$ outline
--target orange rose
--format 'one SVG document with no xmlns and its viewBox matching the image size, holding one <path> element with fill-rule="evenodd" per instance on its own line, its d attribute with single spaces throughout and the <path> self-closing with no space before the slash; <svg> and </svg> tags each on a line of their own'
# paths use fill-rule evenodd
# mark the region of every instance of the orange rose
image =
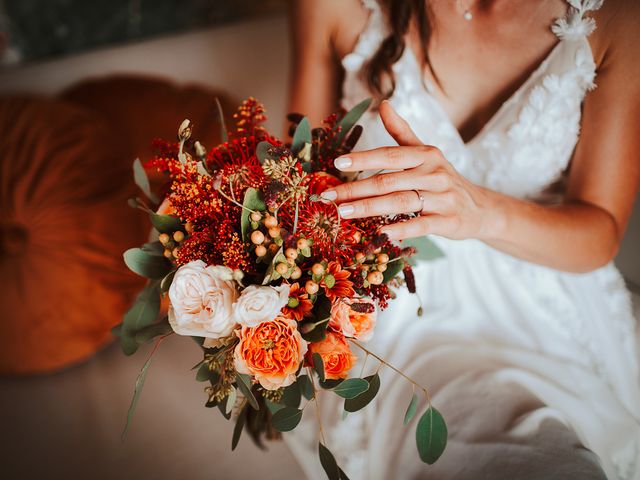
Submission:
<svg viewBox="0 0 640 480">
<path fill-rule="evenodd" d="M 337 332 L 327 331 L 325 339 L 319 342 L 309 344 L 309 348 L 310 354 L 316 353 L 320 354 L 324 364 L 325 379 L 334 379 L 346 378 L 349 372 L 356 362 L 357 358 L 351 351 L 348 343 L 343 335 Z"/>
<path fill-rule="evenodd" d="M 266 390 L 274 390 L 292 384 L 296 378 L 296 373 L 307 350 L 307 346 L 297 329 L 297 322 L 279 315 L 274 320 L 264 322 L 252 328 L 244 326 L 238 332 L 240 341 L 235 350 L 235 365 L 238 372 L 252 375 Z"/>
<path fill-rule="evenodd" d="M 344 298 L 334 302 L 331 309 L 331 317 L 329 325 L 332 329 L 340 332 L 347 337 L 352 337 L 363 341 L 367 341 L 371 339 L 376 322 L 377 314 L 373 301 L 369 299 L 356 299 Z M 357 304 L 360 307 L 356 310 L 352 305 Z"/>
</svg>

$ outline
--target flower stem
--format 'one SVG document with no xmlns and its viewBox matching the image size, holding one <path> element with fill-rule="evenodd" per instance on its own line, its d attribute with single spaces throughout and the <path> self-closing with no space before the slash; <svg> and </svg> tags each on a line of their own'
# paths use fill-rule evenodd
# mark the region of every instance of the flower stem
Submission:
<svg viewBox="0 0 640 480">
<path fill-rule="evenodd" d="M 317 392 L 315 384 L 315 380 L 313 376 L 313 372 L 311 371 L 310 367 L 307 367 L 307 373 L 311 382 L 312 387 L 313 391 L 313 399 L 315 403 L 316 409 L 316 413 L 319 429 L 320 437 L 324 445 L 326 445 L 326 442 L 322 425 L 321 418 L 320 410 L 317 398 Z"/>
</svg>

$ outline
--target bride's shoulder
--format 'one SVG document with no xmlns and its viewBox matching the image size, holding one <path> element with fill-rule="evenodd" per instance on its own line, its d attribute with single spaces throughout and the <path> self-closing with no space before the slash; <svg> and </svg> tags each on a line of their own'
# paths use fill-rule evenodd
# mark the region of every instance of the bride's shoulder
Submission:
<svg viewBox="0 0 640 480">
<path fill-rule="evenodd" d="M 605 0 L 601 8 L 592 15 L 596 25 L 596 29 L 590 39 L 593 49 L 595 58 L 598 65 L 615 60 L 626 63 L 632 61 L 636 63 L 640 62 L 640 4 L 637 0 Z"/>
</svg>

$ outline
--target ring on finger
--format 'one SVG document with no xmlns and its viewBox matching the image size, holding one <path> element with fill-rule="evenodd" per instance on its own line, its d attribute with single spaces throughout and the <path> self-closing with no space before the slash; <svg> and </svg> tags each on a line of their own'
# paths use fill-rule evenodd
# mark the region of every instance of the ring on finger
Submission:
<svg viewBox="0 0 640 480">
<path fill-rule="evenodd" d="M 417 216 L 421 215 L 424 209 L 424 203 L 425 199 L 423 195 L 420 191 L 416 189 L 412 189 L 413 192 L 415 192 L 419 199 L 421 203 L 420 208 L 413 213 Z"/>
</svg>

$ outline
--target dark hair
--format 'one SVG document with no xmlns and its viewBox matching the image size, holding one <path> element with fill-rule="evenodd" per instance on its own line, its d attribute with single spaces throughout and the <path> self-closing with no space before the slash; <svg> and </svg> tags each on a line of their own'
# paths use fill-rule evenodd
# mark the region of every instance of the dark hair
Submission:
<svg viewBox="0 0 640 480">
<path fill-rule="evenodd" d="M 371 91 L 382 99 L 389 98 L 394 92 L 396 85 L 392 67 L 402 56 L 406 48 L 405 37 L 414 18 L 417 23 L 421 46 L 422 59 L 433 75 L 437 82 L 437 78 L 432 68 L 428 54 L 428 46 L 432 30 L 429 8 L 425 0 L 377 0 L 381 4 L 382 10 L 386 13 L 391 32 L 383 41 L 378 49 L 365 66 L 364 75 Z"/>
</svg>

